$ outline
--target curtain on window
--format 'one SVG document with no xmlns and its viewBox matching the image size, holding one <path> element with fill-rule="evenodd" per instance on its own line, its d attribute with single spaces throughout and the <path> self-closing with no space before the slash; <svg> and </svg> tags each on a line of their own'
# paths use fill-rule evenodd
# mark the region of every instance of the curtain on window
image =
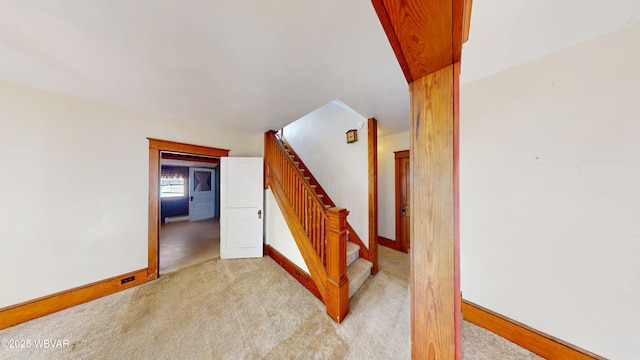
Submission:
<svg viewBox="0 0 640 360">
<path fill-rule="evenodd" d="M 161 172 L 161 178 L 182 178 L 187 179 L 189 176 L 189 168 L 187 167 L 164 166 L 163 166 L 162 165 Z"/>
</svg>

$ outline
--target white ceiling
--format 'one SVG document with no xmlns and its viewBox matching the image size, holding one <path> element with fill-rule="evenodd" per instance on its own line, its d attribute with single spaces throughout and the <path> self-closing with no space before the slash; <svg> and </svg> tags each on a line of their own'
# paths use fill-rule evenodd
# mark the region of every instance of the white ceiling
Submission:
<svg viewBox="0 0 640 360">
<path fill-rule="evenodd" d="M 106 102 L 184 121 L 213 124 L 227 129 L 260 132 L 281 127 L 332 100 L 338 98 L 366 117 L 375 116 L 379 121 L 381 135 L 408 130 L 409 102 L 407 85 L 369 0 L 233 0 L 0 0 L 0 78 L 48 90 Z M 508 0 L 475 0 L 473 8 L 470 39 L 463 51 L 462 83 L 473 81 L 640 21 L 640 0 Z"/>
</svg>

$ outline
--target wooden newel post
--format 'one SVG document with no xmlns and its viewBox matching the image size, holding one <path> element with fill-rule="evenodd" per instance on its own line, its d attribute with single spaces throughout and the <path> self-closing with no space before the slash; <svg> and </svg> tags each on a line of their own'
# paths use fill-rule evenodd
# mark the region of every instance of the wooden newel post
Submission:
<svg viewBox="0 0 640 360">
<path fill-rule="evenodd" d="M 349 310 L 349 283 L 346 274 L 346 239 L 347 217 L 348 213 L 347 209 L 334 207 L 329 209 L 327 213 L 328 219 L 327 230 L 326 259 L 326 264 L 328 276 L 326 290 L 327 288 L 326 306 L 327 312 L 338 324 L 344 319 Z"/>
</svg>

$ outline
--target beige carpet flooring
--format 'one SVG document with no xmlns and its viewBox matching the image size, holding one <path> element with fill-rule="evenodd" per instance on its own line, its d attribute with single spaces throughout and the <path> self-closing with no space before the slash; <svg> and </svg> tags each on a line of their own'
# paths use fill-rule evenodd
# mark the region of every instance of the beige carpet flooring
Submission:
<svg viewBox="0 0 640 360">
<path fill-rule="evenodd" d="M 219 220 L 214 218 L 194 222 L 184 221 L 166 223 L 162 225 L 160 231 L 160 255 L 159 259 L 160 275 L 192 265 L 215 258 L 220 256 L 220 239 Z"/>
<path fill-rule="evenodd" d="M 14 349 L 0 348 L 0 359 L 410 359 L 410 320 L 408 278 L 409 270 L 408 255 L 380 247 L 380 273 L 369 279 L 352 299 L 350 313 L 342 324 L 336 324 L 326 315 L 324 305 L 292 278 L 270 258 L 239 260 L 213 260 L 170 273 L 155 281 L 41 318 L 0 331 L 0 339 L 31 340 L 46 339 L 67 341 L 69 345 L 58 348 L 26 348 Z M 463 359 L 538 359 L 534 355 L 505 340 L 465 322 L 463 326 Z"/>
</svg>

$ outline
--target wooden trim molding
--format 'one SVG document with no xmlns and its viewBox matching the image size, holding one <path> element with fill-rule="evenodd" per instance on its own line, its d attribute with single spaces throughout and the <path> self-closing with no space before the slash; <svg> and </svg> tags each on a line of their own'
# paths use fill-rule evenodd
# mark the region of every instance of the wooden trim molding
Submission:
<svg viewBox="0 0 640 360">
<path fill-rule="evenodd" d="M 2 329 L 75 306 L 113 293 L 145 283 L 147 280 L 147 269 L 143 269 L 83 286 L 42 297 L 18 304 L 0 309 L 0 329 Z"/>
<path fill-rule="evenodd" d="M 149 149 L 156 149 L 162 151 L 176 152 L 190 155 L 194 155 L 216 157 L 227 157 L 230 150 L 190 144 L 152 138 L 147 138 L 149 141 Z"/>
<path fill-rule="evenodd" d="M 323 301 L 322 297 L 316 285 L 310 275 L 309 275 L 303 270 L 275 249 L 269 245 L 265 245 L 265 256 L 269 256 L 302 285 L 306 288 L 315 296 L 321 301 Z"/>
<path fill-rule="evenodd" d="M 159 226 L 160 208 L 159 191 L 160 166 L 161 152 L 165 151 L 193 155 L 217 157 L 227 157 L 230 150 L 176 142 L 151 138 L 147 138 L 149 142 L 149 175 L 148 179 L 149 183 L 148 192 L 148 256 L 147 279 L 148 281 L 157 279 L 159 275 Z"/>
<path fill-rule="evenodd" d="M 191 162 L 196 162 L 210 164 L 215 164 L 215 165 L 219 164 L 219 159 L 215 158 L 196 156 L 176 154 L 170 153 L 164 153 L 160 156 L 162 160 L 175 160 Z M 173 164 L 169 166 L 174 166 Z"/>
<path fill-rule="evenodd" d="M 148 213 L 148 255 L 147 280 L 154 280 L 158 278 L 159 274 L 159 251 L 160 195 L 160 189 L 159 182 L 161 169 L 160 162 L 160 150 L 149 148 L 149 160 Z"/>
<path fill-rule="evenodd" d="M 369 244 L 368 248 L 369 252 L 369 260 L 373 265 L 371 269 L 371 274 L 374 275 L 378 272 L 378 248 L 377 244 L 378 238 L 378 177 L 377 122 L 376 118 L 369 118 L 368 121 L 368 204 L 368 220 Z"/>
<path fill-rule="evenodd" d="M 463 27 L 462 42 L 465 43 L 468 41 L 469 37 L 470 26 L 472 9 L 472 0 L 465 0 L 464 5 L 463 25 L 461 26 Z"/>
<path fill-rule="evenodd" d="M 464 319 L 470 322 L 486 329 L 522 347 L 547 359 L 572 359 L 581 360 L 591 359 L 604 360 L 605 358 L 580 348 L 504 316 L 466 300 L 462 300 L 462 310 Z"/>
<path fill-rule="evenodd" d="M 388 238 L 380 236 L 378 236 L 378 244 L 392 249 L 400 251 L 399 250 L 397 245 L 397 241 L 392 240 Z"/>
</svg>

